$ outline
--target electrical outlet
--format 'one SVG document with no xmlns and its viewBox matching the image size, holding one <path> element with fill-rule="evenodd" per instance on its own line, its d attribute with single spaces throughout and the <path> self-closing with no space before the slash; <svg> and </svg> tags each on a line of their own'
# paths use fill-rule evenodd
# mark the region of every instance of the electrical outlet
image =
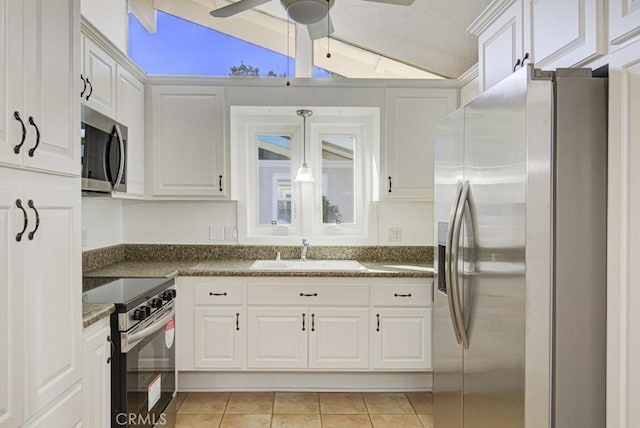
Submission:
<svg viewBox="0 0 640 428">
<path fill-rule="evenodd" d="M 237 230 L 235 226 L 225 226 L 224 229 L 224 240 L 227 241 L 237 241 Z"/>
<path fill-rule="evenodd" d="M 210 225 L 209 228 L 209 240 L 212 241 L 223 241 L 225 236 L 225 227 L 221 225 Z"/>
<path fill-rule="evenodd" d="M 87 231 L 86 229 L 82 229 L 81 233 L 81 237 L 82 247 L 83 248 L 87 247 L 88 244 L 87 239 Z"/>
<path fill-rule="evenodd" d="M 402 228 L 400 227 L 389 227 L 388 230 L 388 239 L 387 237 L 388 242 L 401 242 L 402 238 L 401 239 Z"/>
</svg>

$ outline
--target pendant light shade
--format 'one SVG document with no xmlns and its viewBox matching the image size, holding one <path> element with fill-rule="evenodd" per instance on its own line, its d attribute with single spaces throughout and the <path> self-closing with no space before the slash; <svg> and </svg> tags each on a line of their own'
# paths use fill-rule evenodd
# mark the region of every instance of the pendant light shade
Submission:
<svg viewBox="0 0 640 428">
<path fill-rule="evenodd" d="M 303 162 L 299 168 L 295 177 L 294 182 L 315 182 L 309 166 L 306 162 L 306 118 L 311 116 L 314 113 L 310 110 L 298 110 L 297 113 L 298 115 L 303 117 Z"/>
</svg>

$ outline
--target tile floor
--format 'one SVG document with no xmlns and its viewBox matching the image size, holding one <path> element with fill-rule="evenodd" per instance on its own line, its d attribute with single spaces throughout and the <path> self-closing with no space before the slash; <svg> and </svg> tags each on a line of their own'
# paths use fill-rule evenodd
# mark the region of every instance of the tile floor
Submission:
<svg viewBox="0 0 640 428">
<path fill-rule="evenodd" d="M 384 393 L 326 393 L 304 392 L 213 392 L 209 393 L 178 393 L 178 415 L 176 428 L 367 428 L 433 428 L 432 403 L 432 394 L 428 392 Z"/>
</svg>

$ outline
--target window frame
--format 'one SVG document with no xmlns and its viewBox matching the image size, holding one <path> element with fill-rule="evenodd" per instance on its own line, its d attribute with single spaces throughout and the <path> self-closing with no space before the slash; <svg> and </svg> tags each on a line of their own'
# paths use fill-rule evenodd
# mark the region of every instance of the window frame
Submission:
<svg viewBox="0 0 640 428">
<path fill-rule="evenodd" d="M 297 245 L 303 237 L 318 245 L 350 245 L 375 244 L 376 240 L 374 201 L 375 188 L 379 178 L 380 107 L 279 107 L 230 106 L 230 136 L 233 176 L 232 199 L 237 200 L 238 242 L 242 244 L 266 244 Z M 260 225 L 258 209 L 258 176 L 257 135 L 277 135 L 291 136 L 292 221 L 290 225 Z M 355 224 L 322 224 L 322 135 L 346 135 L 355 137 L 354 169 Z M 303 121 L 295 112 L 301 108 L 312 109 L 313 115 L 307 119 L 306 158 L 315 179 L 316 183 L 295 183 L 293 179 L 299 166 L 302 162 Z"/>
</svg>

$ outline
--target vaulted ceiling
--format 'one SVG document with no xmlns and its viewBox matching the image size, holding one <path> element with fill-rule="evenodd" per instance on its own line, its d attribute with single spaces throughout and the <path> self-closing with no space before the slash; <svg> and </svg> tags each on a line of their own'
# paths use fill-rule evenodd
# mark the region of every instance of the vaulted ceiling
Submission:
<svg viewBox="0 0 640 428">
<path fill-rule="evenodd" d="M 410 6 L 400 6 L 361 0 L 336 0 L 330 14 L 335 30 L 331 38 L 444 77 L 457 78 L 477 62 L 477 40 L 465 30 L 492 0 L 417 0 Z M 207 14 L 202 16 L 205 10 L 212 10 L 229 4 L 237 0 L 153 0 L 154 7 L 172 14 L 224 31 L 224 26 L 232 23 L 220 21 L 235 19 L 253 21 L 265 23 L 265 19 L 286 21 L 286 14 L 279 0 L 272 0 L 254 10 L 246 11 L 232 18 L 212 18 Z M 267 32 L 264 28 L 256 27 L 258 31 Z"/>
</svg>

